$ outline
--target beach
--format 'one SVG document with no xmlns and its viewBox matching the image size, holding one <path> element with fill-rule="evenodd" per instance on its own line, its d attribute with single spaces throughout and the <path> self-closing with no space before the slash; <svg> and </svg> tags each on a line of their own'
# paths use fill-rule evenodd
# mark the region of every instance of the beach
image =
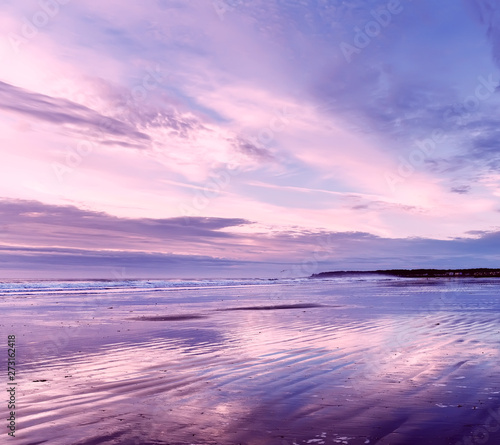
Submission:
<svg viewBox="0 0 500 445">
<path fill-rule="evenodd" d="M 232 280 L 55 281 L 3 282 L 0 287 L 3 337 L 16 336 L 16 428 L 14 444 L 38 444 L 251 444 L 428 444 L 499 443 L 500 435 L 500 339 L 500 280 L 493 278 L 400 278 L 375 275 L 326 279 Z M 7 369 L 7 353 L 1 356 L 2 369 Z M 1 415 L 9 415 L 4 402 Z"/>
</svg>

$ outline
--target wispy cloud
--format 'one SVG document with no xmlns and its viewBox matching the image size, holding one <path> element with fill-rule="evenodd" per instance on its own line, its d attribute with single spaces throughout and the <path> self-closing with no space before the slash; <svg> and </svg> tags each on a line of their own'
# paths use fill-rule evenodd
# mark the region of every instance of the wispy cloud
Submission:
<svg viewBox="0 0 500 445">
<path fill-rule="evenodd" d="M 80 277 L 91 271 L 99 276 L 117 267 L 125 267 L 139 276 L 159 277 L 192 276 L 192 270 L 198 268 L 211 276 L 222 276 L 226 273 L 235 276 L 254 276 L 259 273 L 268 276 L 278 276 L 282 268 L 294 268 L 294 275 L 304 276 L 317 271 L 349 265 L 358 269 L 375 269 L 381 267 L 402 267 L 437 264 L 452 266 L 473 266 L 479 255 L 489 264 L 499 259 L 500 232 L 470 232 L 467 237 L 443 240 L 424 238 L 389 238 L 361 232 L 310 231 L 298 228 L 268 232 L 240 232 L 239 228 L 251 225 L 252 221 L 236 218 L 213 218 L 199 217 L 162 219 L 140 218 L 120 218 L 103 213 L 79 209 L 72 206 L 54 206 L 32 201 L 4 201 L 0 202 L 0 219 L 7 222 L 0 230 L 1 266 L 4 275 L 17 268 L 26 276 L 32 271 L 35 275 L 50 269 L 53 277 L 66 276 L 71 271 Z"/>
<path fill-rule="evenodd" d="M 227 8 L 217 9 L 212 2 L 151 1 L 123 6 L 117 1 L 68 2 L 42 27 L 29 22 L 42 6 L 24 0 L 3 5 L 0 23 L 6 37 L 0 41 L 0 57 L 8 62 L 0 66 L 0 128 L 2 151 L 0 170 L 0 211 L 5 221 L 4 243 L 32 248 L 107 249 L 223 258 L 233 261 L 289 261 L 291 256 L 310 258 L 322 236 L 330 234 L 335 243 L 336 260 L 370 265 L 370 258 L 395 266 L 399 257 L 411 264 L 441 262 L 449 255 L 459 262 L 492 260 L 489 245 L 469 240 L 469 233 L 494 233 L 498 228 L 499 186 L 498 107 L 500 28 L 498 5 L 493 0 L 392 2 L 374 0 L 281 2 L 277 0 L 225 2 Z M 355 51 L 347 61 L 342 43 L 352 44 Z"/>
<path fill-rule="evenodd" d="M 89 132 L 94 135 L 117 136 L 126 137 L 131 140 L 144 142 L 150 140 L 148 136 L 125 123 L 107 116 L 102 115 L 93 110 L 63 98 L 56 98 L 19 88 L 4 82 L 0 82 L 0 108 L 29 117 L 48 122 L 55 125 L 76 128 L 80 134 Z"/>
<path fill-rule="evenodd" d="M 0 220 L 7 222 L 3 234 L 5 242 L 23 245 L 27 244 L 40 246 L 71 247 L 81 248 L 91 246 L 98 247 L 103 245 L 104 239 L 108 249 L 119 248 L 124 249 L 142 246 L 158 251 L 167 249 L 182 251 L 182 247 L 186 242 L 198 244 L 207 243 L 216 238 L 232 239 L 231 234 L 220 230 L 226 228 L 252 223 L 249 221 L 239 218 L 182 217 L 163 219 L 141 218 L 121 218 L 104 213 L 80 209 L 73 206 L 62 206 L 48 205 L 33 201 L 5 200 L 0 202 Z"/>
</svg>

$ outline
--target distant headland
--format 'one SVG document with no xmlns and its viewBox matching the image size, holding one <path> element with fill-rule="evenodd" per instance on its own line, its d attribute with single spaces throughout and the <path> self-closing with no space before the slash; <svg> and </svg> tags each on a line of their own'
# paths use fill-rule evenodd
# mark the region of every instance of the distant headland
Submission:
<svg viewBox="0 0 500 445">
<path fill-rule="evenodd" d="M 500 269 L 486 268 L 475 268 L 473 269 L 397 269 L 383 270 L 361 271 L 337 271 L 323 272 L 311 275 L 309 278 L 318 278 L 337 277 L 351 275 L 356 275 L 377 274 L 401 277 L 416 278 L 452 277 L 500 277 Z"/>
</svg>

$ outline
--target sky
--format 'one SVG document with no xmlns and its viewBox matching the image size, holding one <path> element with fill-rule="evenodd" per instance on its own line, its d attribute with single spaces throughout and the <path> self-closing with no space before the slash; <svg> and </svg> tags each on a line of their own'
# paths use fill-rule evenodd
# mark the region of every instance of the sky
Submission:
<svg viewBox="0 0 500 445">
<path fill-rule="evenodd" d="M 327 270 L 361 270 L 430 267 L 500 267 L 500 92 L 500 5 L 494 0 L 166 0 L 122 1 L 69 0 L 0 0 L 0 278 L 131 278 L 278 277 L 305 276 Z"/>
</svg>

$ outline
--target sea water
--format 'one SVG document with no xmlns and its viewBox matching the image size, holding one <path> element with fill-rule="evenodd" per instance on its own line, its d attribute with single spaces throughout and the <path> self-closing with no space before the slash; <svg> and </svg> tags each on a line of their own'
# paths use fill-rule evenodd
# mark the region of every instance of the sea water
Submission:
<svg viewBox="0 0 500 445">
<path fill-rule="evenodd" d="M 16 363 L 16 444 L 208 444 L 431 444 L 500 443 L 500 279 L 412 279 L 374 276 L 344 276 L 332 279 L 238 280 L 118 280 L 1 282 L 0 286 L 1 326 L 5 348 L 0 361 L 7 381 L 7 335 L 15 335 Z M 7 398 L 1 409 L 6 416 L 1 431 L 7 441 Z"/>
</svg>

